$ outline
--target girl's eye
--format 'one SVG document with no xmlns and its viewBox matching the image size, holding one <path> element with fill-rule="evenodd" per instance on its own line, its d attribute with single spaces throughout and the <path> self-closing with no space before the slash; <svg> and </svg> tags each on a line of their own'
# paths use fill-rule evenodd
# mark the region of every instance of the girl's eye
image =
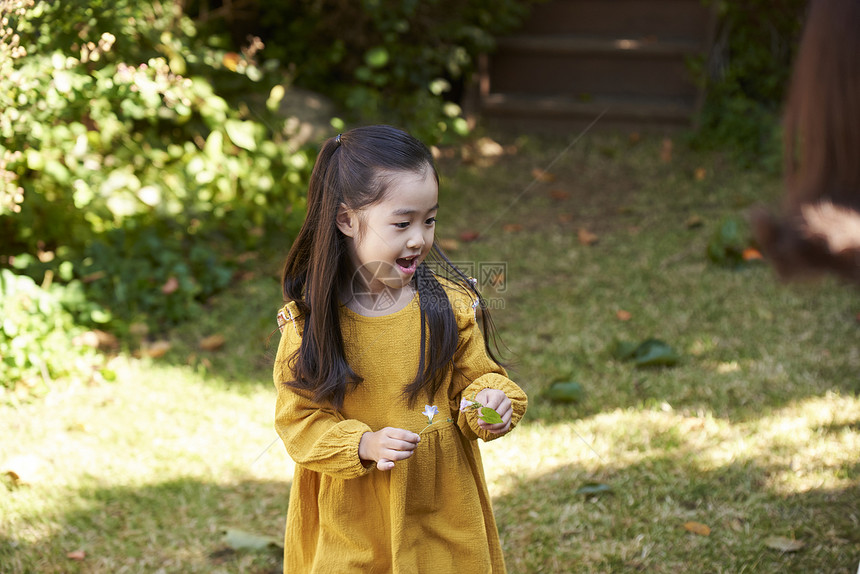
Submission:
<svg viewBox="0 0 860 574">
<path fill-rule="evenodd" d="M 436 223 L 436 217 L 433 217 L 426 220 L 425 224 L 428 225 L 432 225 Z"/>
<path fill-rule="evenodd" d="M 399 229 L 404 229 L 408 227 L 410 223 L 408 222 L 401 222 L 393 224 Z"/>
</svg>

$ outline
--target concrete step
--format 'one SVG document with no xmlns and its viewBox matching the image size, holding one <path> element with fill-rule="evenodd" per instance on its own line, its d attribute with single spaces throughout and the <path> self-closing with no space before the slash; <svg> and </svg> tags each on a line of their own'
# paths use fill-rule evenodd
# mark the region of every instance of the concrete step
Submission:
<svg viewBox="0 0 860 574">
<path fill-rule="evenodd" d="M 648 52 L 618 49 L 609 50 L 605 43 L 583 41 L 582 39 L 566 38 L 556 42 L 555 46 L 591 50 L 586 52 L 520 50 L 516 51 L 500 51 L 489 60 L 489 93 L 552 95 L 571 97 L 583 97 L 601 94 L 656 96 L 694 97 L 698 90 L 692 79 L 685 59 L 664 45 Z"/>
<path fill-rule="evenodd" d="M 485 125 L 508 130 L 545 132 L 563 134 L 575 133 L 588 127 L 593 131 L 620 130 L 668 133 L 689 127 L 692 104 L 684 100 L 605 97 L 587 101 L 548 96 L 514 96 L 502 94 L 494 94 L 486 100 L 482 113 L 482 120 Z"/>
<path fill-rule="evenodd" d="M 651 36 L 662 40 L 684 39 L 702 43 L 706 38 L 710 28 L 711 9 L 700 0 L 553 0 L 535 5 L 522 30 L 530 34 L 581 34 L 620 37 L 634 37 Z"/>
<path fill-rule="evenodd" d="M 689 126 L 703 98 L 701 88 L 694 83 L 688 64 L 690 58 L 706 55 L 712 40 L 716 12 L 699 0 L 549 0 L 533 6 L 532 14 L 516 34 L 498 39 L 497 51 L 482 61 L 477 88 L 477 107 L 485 118 L 531 127 L 574 127 L 592 120 L 607 109 L 601 125 L 640 125 Z"/>
<path fill-rule="evenodd" d="M 484 101 L 484 114 L 490 116 L 538 116 L 546 118 L 564 118 L 569 117 L 594 118 L 605 112 L 605 118 L 611 119 L 637 121 L 642 120 L 664 121 L 680 123 L 687 122 L 695 101 L 690 99 L 670 98 L 628 98 L 616 96 L 604 96 L 586 100 L 556 96 L 516 95 L 507 94 L 491 94 Z"/>
<path fill-rule="evenodd" d="M 597 55 L 640 58 L 657 57 L 685 57 L 695 55 L 702 51 L 698 42 L 689 40 L 660 40 L 652 36 L 646 36 L 635 38 L 627 37 L 593 36 L 566 34 L 549 34 L 545 35 L 529 34 L 520 34 L 502 38 L 497 41 L 496 58 L 502 58 L 507 54 L 533 54 L 537 55 L 564 54 L 578 57 L 592 55 Z"/>
</svg>

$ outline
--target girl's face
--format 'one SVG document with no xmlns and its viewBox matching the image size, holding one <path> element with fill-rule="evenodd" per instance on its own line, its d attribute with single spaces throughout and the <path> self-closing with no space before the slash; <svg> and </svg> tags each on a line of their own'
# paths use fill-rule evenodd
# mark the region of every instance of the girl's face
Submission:
<svg viewBox="0 0 860 574">
<path fill-rule="evenodd" d="M 349 238 L 349 253 L 355 274 L 353 279 L 370 294 L 380 294 L 387 290 L 399 291 L 409 284 L 418 266 L 428 254 L 433 244 L 438 201 L 438 186 L 429 168 L 425 174 L 407 172 L 391 176 L 387 191 L 382 199 L 357 211 L 352 210 L 342 205 L 337 217 L 338 228 Z"/>
</svg>

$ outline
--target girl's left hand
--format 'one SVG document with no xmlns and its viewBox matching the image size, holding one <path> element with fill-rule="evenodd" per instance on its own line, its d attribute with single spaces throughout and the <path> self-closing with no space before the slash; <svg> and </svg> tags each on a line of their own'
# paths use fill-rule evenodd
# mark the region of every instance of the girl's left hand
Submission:
<svg viewBox="0 0 860 574">
<path fill-rule="evenodd" d="M 510 399 L 500 390 L 487 388 L 480 391 L 475 395 L 475 400 L 487 407 L 494 409 L 499 414 L 502 419 L 502 423 L 493 424 L 489 424 L 478 418 L 478 426 L 483 430 L 498 434 L 507 431 L 510 427 L 512 412 L 512 405 Z"/>
</svg>

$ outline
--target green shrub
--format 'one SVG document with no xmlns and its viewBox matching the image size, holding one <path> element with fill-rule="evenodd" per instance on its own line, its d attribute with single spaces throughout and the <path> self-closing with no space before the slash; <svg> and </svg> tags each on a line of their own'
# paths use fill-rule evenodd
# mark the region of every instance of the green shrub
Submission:
<svg viewBox="0 0 860 574">
<path fill-rule="evenodd" d="M 45 290 L 27 276 L 17 275 L 8 269 L 0 269 L 0 400 L 4 400 L 6 393 L 13 393 L 20 384 L 27 395 L 46 390 L 52 380 L 69 376 L 90 377 L 96 370 L 109 377 L 100 359 L 91 347 L 71 343 L 75 335 L 80 335 L 84 331 L 77 326 L 64 304 L 67 300 L 75 298 L 75 287 L 66 287 L 54 284 Z"/>
<path fill-rule="evenodd" d="M 259 33 L 267 43 L 267 54 L 277 58 L 294 72 L 296 84 L 321 92 L 334 99 L 356 119 L 365 122 L 380 118 L 404 127 L 427 143 L 439 143 L 451 140 L 469 131 L 461 107 L 462 92 L 476 66 L 478 56 L 493 49 L 495 35 L 510 31 L 524 18 L 531 2 L 522 0 L 441 0 L 385 2 L 378 0 L 274 0 L 260 3 Z"/>
<path fill-rule="evenodd" d="M 800 37 L 807 2 L 803 0 L 705 0 L 709 4 L 715 4 L 719 17 L 718 31 L 708 67 L 699 62 L 694 70 L 706 89 L 706 99 L 700 119 L 700 130 L 693 142 L 698 146 L 731 149 L 743 165 L 759 164 L 774 172 L 781 168 L 780 116 L 789 80 L 796 47 Z"/>
<path fill-rule="evenodd" d="M 96 301 L 110 301 L 109 312 L 125 324 L 157 316 L 163 325 L 173 325 L 189 318 L 198 307 L 197 302 L 204 300 L 228 285 L 233 272 L 232 266 L 207 244 L 189 241 L 181 229 L 150 226 L 136 227 L 128 225 L 121 229 L 113 230 L 87 248 L 79 269 L 90 279 L 88 291 Z"/>
<path fill-rule="evenodd" d="M 33 3 L 27 0 L 0 0 L 6 18 L 0 49 L 0 263 L 22 253 L 55 255 L 53 263 L 25 267 L 40 282 L 40 272 L 67 262 L 74 264 L 73 277 L 101 275 L 101 279 L 84 283 L 86 295 L 121 319 L 145 314 L 155 323 L 172 323 L 187 315 L 190 304 L 225 286 L 228 270 L 216 255 L 252 248 L 264 227 L 275 224 L 288 236 L 300 223 L 312 151 L 292 149 L 284 120 L 273 112 L 284 89 L 256 60 L 259 43 L 253 42 L 238 55 L 217 48 L 218 38 L 201 39 L 192 21 L 180 11 L 179 3 L 124 0 L 75 0 Z M 152 301 L 153 292 L 162 295 L 163 282 L 173 276 L 180 284 L 159 306 Z"/>
</svg>

